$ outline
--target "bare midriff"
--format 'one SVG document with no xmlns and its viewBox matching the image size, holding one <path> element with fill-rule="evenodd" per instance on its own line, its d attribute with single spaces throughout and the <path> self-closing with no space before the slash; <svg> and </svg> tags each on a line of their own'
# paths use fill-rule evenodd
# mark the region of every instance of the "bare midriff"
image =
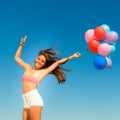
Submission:
<svg viewBox="0 0 120 120">
<path fill-rule="evenodd" d="M 24 81 L 22 84 L 22 93 L 24 94 L 32 90 L 37 88 L 38 85 L 34 84 L 30 82 Z"/>
</svg>

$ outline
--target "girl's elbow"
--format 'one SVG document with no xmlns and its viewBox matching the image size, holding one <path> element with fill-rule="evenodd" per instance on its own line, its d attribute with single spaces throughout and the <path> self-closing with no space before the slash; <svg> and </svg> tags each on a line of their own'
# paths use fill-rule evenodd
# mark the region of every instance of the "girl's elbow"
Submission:
<svg viewBox="0 0 120 120">
<path fill-rule="evenodd" d="M 17 63 L 18 60 L 18 57 L 16 56 L 15 55 L 14 59 Z"/>
<path fill-rule="evenodd" d="M 14 58 L 15 62 L 17 58 L 16 57 L 15 55 Z"/>
</svg>

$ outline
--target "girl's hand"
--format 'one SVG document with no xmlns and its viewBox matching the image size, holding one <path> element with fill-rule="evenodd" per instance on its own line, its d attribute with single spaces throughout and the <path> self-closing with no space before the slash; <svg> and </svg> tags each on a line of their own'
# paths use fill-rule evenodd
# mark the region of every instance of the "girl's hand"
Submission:
<svg viewBox="0 0 120 120">
<path fill-rule="evenodd" d="M 76 58 L 80 57 L 82 55 L 78 52 L 77 52 L 73 54 L 73 57 Z"/>
<path fill-rule="evenodd" d="M 20 46 L 23 46 L 27 38 L 27 36 L 24 36 L 24 38 L 21 38 Z"/>
</svg>

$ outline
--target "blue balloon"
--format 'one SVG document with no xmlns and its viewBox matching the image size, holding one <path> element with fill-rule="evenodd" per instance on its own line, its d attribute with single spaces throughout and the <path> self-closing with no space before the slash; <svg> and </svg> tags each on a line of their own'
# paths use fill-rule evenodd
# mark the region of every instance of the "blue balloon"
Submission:
<svg viewBox="0 0 120 120">
<path fill-rule="evenodd" d="M 110 54 L 114 53 L 116 49 L 116 46 L 114 45 L 110 45 L 111 51 L 110 49 Z"/>
<path fill-rule="evenodd" d="M 93 62 L 95 68 L 99 70 L 101 70 L 105 68 L 107 64 L 107 61 L 105 57 L 100 55 L 96 57 Z"/>
</svg>

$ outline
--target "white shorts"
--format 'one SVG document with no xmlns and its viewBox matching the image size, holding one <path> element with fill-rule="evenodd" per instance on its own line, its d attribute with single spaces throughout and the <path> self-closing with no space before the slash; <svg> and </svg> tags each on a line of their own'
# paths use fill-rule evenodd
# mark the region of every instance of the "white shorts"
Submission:
<svg viewBox="0 0 120 120">
<path fill-rule="evenodd" d="M 38 89 L 35 89 L 31 90 L 31 91 L 27 93 L 22 95 L 23 96 L 24 104 L 24 108 L 30 108 L 32 106 L 42 106 L 43 108 L 43 101 L 40 95 L 37 90 Z"/>
</svg>

